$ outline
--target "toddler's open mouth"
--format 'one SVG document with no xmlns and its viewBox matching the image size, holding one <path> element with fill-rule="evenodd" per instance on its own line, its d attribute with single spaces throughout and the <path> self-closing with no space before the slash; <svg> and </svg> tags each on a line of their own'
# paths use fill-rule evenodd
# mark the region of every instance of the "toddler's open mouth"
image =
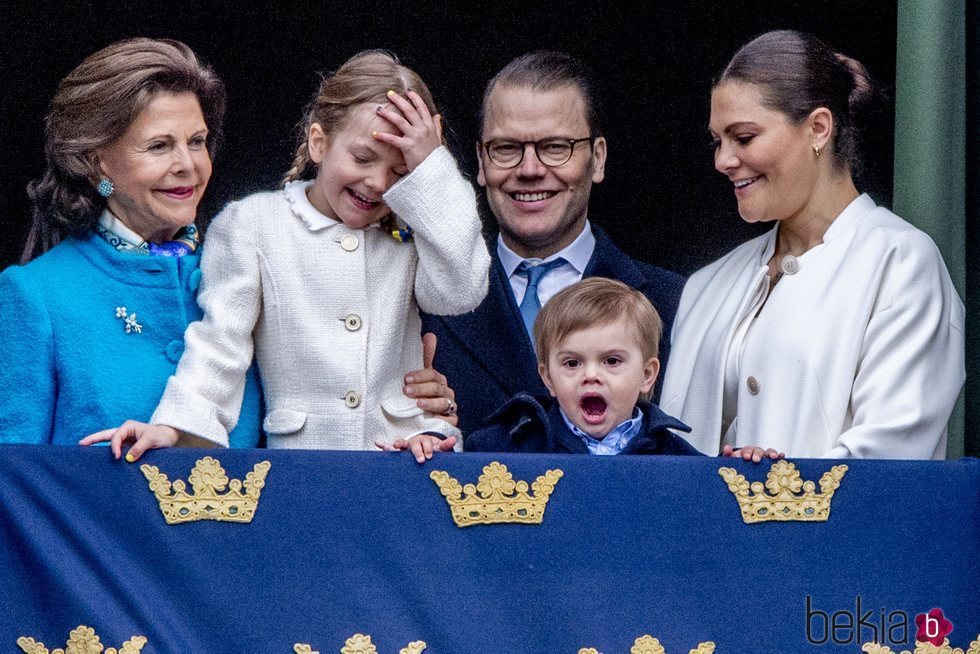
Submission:
<svg viewBox="0 0 980 654">
<path fill-rule="evenodd" d="M 597 424 L 602 422 L 606 414 L 607 406 L 607 401 L 602 396 L 593 394 L 583 396 L 580 400 L 580 406 L 585 420 L 591 424 Z"/>
</svg>

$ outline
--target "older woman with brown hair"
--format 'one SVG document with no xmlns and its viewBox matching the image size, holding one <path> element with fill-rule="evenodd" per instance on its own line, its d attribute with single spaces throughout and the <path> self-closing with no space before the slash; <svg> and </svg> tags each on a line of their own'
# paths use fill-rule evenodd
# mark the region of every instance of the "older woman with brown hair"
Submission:
<svg viewBox="0 0 980 654">
<path fill-rule="evenodd" d="M 775 31 L 759 36 L 736 53 L 713 88 L 709 129 L 715 144 L 715 168 L 730 181 L 741 217 L 748 222 L 772 222 L 775 227 L 694 274 L 685 286 L 673 331 L 673 346 L 662 393 L 662 408 L 692 427 L 690 442 L 709 455 L 748 442 L 777 449 L 795 457 L 940 459 L 946 451 L 946 426 L 964 379 L 964 309 L 937 248 L 929 237 L 857 190 L 853 175 L 860 165 L 859 129 L 874 88 L 863 66 L 812 36 L 794 31 Z"/>
<path fill-rule="evenodd" d="M 4 397 L 4 411 L 0 415 L 0 442 L 73 444 L 95 429 L 133 415 L 150 416 L 183 350 L 183 330 L 201 315 L 195 299 L 199 278 L 199 232 L 194 223 L 198 205 L 211 177 L 211 160 L 221 136 L 226 97 L 222 81 L 185 45 L 176 41 L 139 38 L 115 43 L 89 56 L 60 83 L 45 123 L 47 171 L 28 188 L 34 207 L 33 223 L 22 260 L 30 263 L 6 269 L 0 277 L 0 336 L 7 345 L 0 366 L 0 397 Z M 239 446 L 255 446 L 259 441 L 260 392 L 253 373 L 244 389 L 244 409 L 232 441 Z"/>
</svg>

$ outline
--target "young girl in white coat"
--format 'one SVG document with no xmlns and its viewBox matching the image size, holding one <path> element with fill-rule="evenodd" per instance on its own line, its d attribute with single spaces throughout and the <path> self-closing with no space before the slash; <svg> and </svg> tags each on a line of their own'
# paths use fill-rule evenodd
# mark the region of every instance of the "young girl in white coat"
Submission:
<svg viewBox="0 0 980 654">
<path fill-rule="evenodd" d="M 386 446 L 410 447 L 417 457 L 452 448 L 460 435 L 449 423 L 424 412 L 402 393 L 402 375 L 423 367 L 418 309 L 441 314 L 458 314 L 477 308 L 487 292 L 489 257 L 481 233 L 474 192 L 443 143 L 441 121 L 427 87 L 415 73 L 386 53 L 371 50 L 354 56 L 323 82 L 305 118 L 303 137 L 283 189 L 253 195 L 228 205 L 209 227 L 199 298 L 205 316 L 186 330 L 184 353 L 149 424 L 133 422 L 86 437 L 83 444 L 109 440 L 118 459 L 124 442 L 135 441 L 125 458 L 132 463 L 147 449 L 204 441 L 225 445 L 240 410 L 245 373 L 255 352 L 268 410 L 263 424 L 270 448 L 375 449 L 377 440 Z"/>
</svg>

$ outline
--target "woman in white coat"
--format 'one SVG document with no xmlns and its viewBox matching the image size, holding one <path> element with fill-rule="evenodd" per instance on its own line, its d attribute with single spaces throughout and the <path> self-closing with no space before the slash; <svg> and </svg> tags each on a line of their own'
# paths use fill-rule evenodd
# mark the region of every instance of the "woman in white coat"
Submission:
<svg viewBox="0 0 980 654">
<path fill-rule="evenodd" d="M 781 30 L 758 37 L 737 52 L 712 90 L 709 128 L 715 143 L 715 167 L 731 181 L 741 217 L 748 222 L 773 222 L 775 227 L 694 274 L 686 284 L 673 329 L 671 356 L 662 393 L 662 409 L 694 428 L 689 441 L 708 455 L 749 442 L 797 457 L 929 459 L 945 456 L 947 423 L 964 380 L 964 309 L 933 240 L 856 190 L 852 175 L 859 162 L 857 124 L 873 92 L 865 68 L 810 35 Z"/>
</svg>

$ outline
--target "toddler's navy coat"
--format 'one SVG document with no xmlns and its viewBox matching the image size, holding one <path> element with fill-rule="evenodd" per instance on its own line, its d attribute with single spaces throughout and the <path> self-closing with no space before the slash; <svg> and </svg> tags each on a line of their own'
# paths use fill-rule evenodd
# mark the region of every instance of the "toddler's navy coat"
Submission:
<svg viewBox="0 0 980 654">
<path fill-rule="evenodd" d="M 550 400 L 540 400 L 528 394 L 518 394 L 488 418 L 488 426 L 471 434 L 466 441 L 466 451 L 533 453 L 589 453 L 585 442 L 570 430 L 561 415 L 557 401 Z M 638 404 L 644 414 L 641 431 L 629 441 L 621 454 L 699 455 L 703 455 L 681 437 L 673 433 L 671 429 L 689 432 L 688 426 L 664 413 L 654 404 L 643 402 Z"/>
</svg>

